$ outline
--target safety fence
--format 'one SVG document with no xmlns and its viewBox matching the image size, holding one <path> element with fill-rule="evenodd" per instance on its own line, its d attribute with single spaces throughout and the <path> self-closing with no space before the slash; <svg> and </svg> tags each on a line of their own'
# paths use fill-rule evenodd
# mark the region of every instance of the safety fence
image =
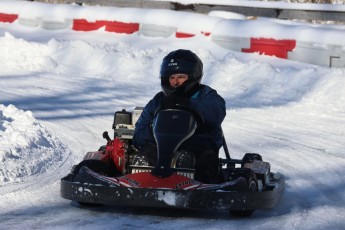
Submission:
<svg viewBox="0 0 345 230">
<path fill-rule="evenodd" d="M 121 7 L 147 8 L 156 9 L 165 9 L 203 13 L 207 13 L 218 10 L 242 14 L 246 16 L 263 17 L 267 17 L 280 19 L 299 20 L 312 20 L 335 21 L 345 22 L 345 5 L 337 4 L 308 4 L 292 2 L 289 3 L 276 0 L 267 1 L 259 0 L 252 0 L 248 1 L 239 0 L 217 1 L 210 0 L 188 1 L 181 1 L 177 0 L 173 1 L 169 0 L 124 0 L 32 0 L 37 2 L 64 3 L 68 3 L 106 6 Z"/>
<path fill-rule="evenodd" d="M 193 14 L 193 18 L 192 22 L 188 22 L 188 16 L 192 13 L 170 11 L 170 10 L 140 9 L 97 7 L 90 6 L 86 8 L 82 6 L 76 6 L 65 8 L 69 16 L 65 14 L 54 15 L 54 12 L 62 12 L 61 5 L 56 5 L 52 4 L 45 10 L 44 15 L 38 15 L 34 17 L 29 17 L 25 14 L 26 10 L 33 10 L 37 4 L 45 4 L 43 3 L 31 3 L 25 5 L 25 9 L 21 8 L 15 14 L 15 8 L 5 11 L 0 2 L 0 23 L 16 23 L 30 27 L 39 27 L 49 30 L 71 29 L 71 30 L 88 32 L 103 29 L 108 32 L 112 33 L 131 34 L 137 33 L 144 36 L 151 37 L 169 37 L 174 36 L 180 39 L 186 39 L 197 36 L 203 36 L 211 40 L 223 48 L 240 52 L 257 53 L 274 56 L 281 58 L 325 66 L 345 68 L 345 46 L 343 42 L 345 35 L 345 30 L 329 29 L 324 29 L 320 32 L 318 28 L 293 25 L 289 25 L 281 24 L 270 21 L 246 20 L 242 20 L 240 26 L 238 20 L 229 20 L 217 17 L 212 17 L 205 15 Z M 183 18 L 184 24 L 169 24 L 169 17 L 176 17 Z M 252 26 L 263 28 L 261 32 L 256 34 L 252 34 L 247 32 Z M 290 30 L 290 35 L 287 39 L 281 36 L 280 31 L 285 31 Z M 308 33 L 308 41 L 300 36 L 301 33 Z M 199 24 L 194 26 L 195 17 L 198 17 Z M 163 12 L 167 20 L 160 20 Z M 275 28 L 269 31 L 265 30 L 264 28 Z M 132 17 L 135 12 L 140 16 Z M 96 18 L 97 15 L 105 15 L 100 18 Z M 317 36 L 323 33 L 323 38 Z"/>
</svg>

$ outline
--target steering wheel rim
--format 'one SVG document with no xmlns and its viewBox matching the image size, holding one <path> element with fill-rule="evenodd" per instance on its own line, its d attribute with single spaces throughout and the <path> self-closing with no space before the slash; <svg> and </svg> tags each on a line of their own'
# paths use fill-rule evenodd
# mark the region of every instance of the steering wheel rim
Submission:
<svg viewBox="0 0 345 230">
<path fill-rule="evenodd" d="M 175 109 L 190 112 L 193 116 L 198 126 L 200 126 L 204 125 L 204 119 L 202 115 L 197 111 L 185 105 L 180 104 L 176 104 L 174 107 L 168 108 L 164 108 L 160 107 L 155 111 L 154 116 L 155 118 L 159 112 L 162 111 L 166 110 Z"/>
</svg>

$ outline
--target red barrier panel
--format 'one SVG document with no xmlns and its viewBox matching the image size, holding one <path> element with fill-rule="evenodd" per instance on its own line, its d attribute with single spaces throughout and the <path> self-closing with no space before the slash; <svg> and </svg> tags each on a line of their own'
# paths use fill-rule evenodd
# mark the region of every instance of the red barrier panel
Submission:
<svg viewBox="0 0 345 230">
<path fill-rule="evenodd" d="M 90 22 L 86 21 L 88 20 L 82 19 L 74 19 L 73 21 L 73 25 L 72 29 L 78 31 L 88 31 L 97 30 L 103 26 L 104 26 L 104 23 L 102 21 Z"/>
<path fill-rule="evenodd" d="M 200 32 L 205 36 L 210 36 L 211 32 Z"/>
<path fill-rule="evenodd" d="M 194 34 L 182 32 L 176 32 L 176 37 L 179 38 L 188 38 L 193 37 L 196 35 Z M 212 33 L 208 32 L 201 32 L 201 34 L 203 34 L 204 36 L 208 36 Z"/>
<path fill-rule="evenodd" d="M 14 14 L 8 14 L 0 13 L 0 22 L 7 22 L 11 23 L 15 21 L 18 17 L 18 15 Z"/>
<path fill-rule="evenodd" d="M 256 52 L 260 52 L 258 53 L 267 55 L 271 56 L 275 56 L 281 58 L 287 59 L 288 55 L 288 51 L 292 51 L 296 46 L 296 41 L 294 40 L 278 40 L 274 39 L 256 38 L 251 38 L 250 43 L 250 48 L 243 48 L 242 51 L 243 52 L 251 53 Z"/>
<path fill-rule="evenodd" d="M 105 31 L 111 32 L 122 33 L 130 34 L 139 31 L 139 23 L 126 23 L 115 21 L 97 20 L 94 22 L 88 22 L 87 20 L 83 19 L 74 19 L 73 21 L 73 25 L 72 29 L 74 30 L 81 31 L 88 31 L 97 30 L 104 26 L 105 26 Z"/>
<path fill-rule="evenodd" d="M 193 37 L 196 35 L 194 34 L 187 33 L 181 32 L 176 32 L 176 35 L 174 35 L 178 38 L 188 38 Z"/>
<path fill-rule="evenodd" d="M 115 21 L 103 21 L 106 26 L 105 31 L 119 33 L 131 34 L 135 32 L 139 31 L 139 23 L 126 23 Z"/>
</svg>

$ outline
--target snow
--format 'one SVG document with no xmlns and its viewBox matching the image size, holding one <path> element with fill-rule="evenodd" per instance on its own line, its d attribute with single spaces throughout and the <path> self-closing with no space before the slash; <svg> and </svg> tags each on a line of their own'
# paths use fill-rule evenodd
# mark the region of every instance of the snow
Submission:
<svg viewBox="0 0 345 230">
<path fill-rule="evenodd" d="M 344 137 L 345 133 L 345 68 L 334 69 L 252 54 L 239 53 L 223 49 L 204 36 L 182 39 L 173 37 L 163 38 L 151 38 L 136 34 L 126 35 L 109 33 L 102 30 L 87 33 L 64 30 L 49 31 L 39 28 L 29 28 L 16 23 L 0 23 L 0 224 L 0 229 L 134 229 L 142 228 L 159 229 L 343 229 L 345 225 L 345 175 Z M 162 59 L 170 50 L 187 47 L 197 53 L 204 62 L 204 73 L 203 82 L 215 88 L 226 100 L 227 116 L 223 123 L 223 128 L 231 156 L 239 159 L 247 152 L 259 152 L 271 165 L 272 171 L 282 173 L 287 179 L 286 193 L 274 209 L 256 211 L 251 218 L 241 219 L 230 216 L 226 211 L 206 210 L 184 210 L 130 207 L 112 207 L 84 208 L 75 203 L 59 197 L 60 179 L 68 173 L 73 165 L 79 162 L 86 152 L 95 150 L 106 142 L 101 138 L 104 130 L 110 131 L 114 112 L 123 108 L 131 111 L 137 106 L 143 106 L 160 90 L 159 66 Z M 168 195 L 161 198 L 168 203 L 174 203 L 174 197 Z M 199 17 L 192 14 L 187 19 L 197 24 Z M 340 27 L 336 32 L 343 31 L 344 27 Z M 36 11 L 45 11 L 43 6 Z"/>
<path fill-rule="evenodd" d="M 30 111 L 18 110 L 15 106 L 11 105 L 8 106 L 0 105 L 1 136 L 0 157 L 0 185 L 6 184 L 6 182 L 21 181 L 26 178 L 36 174 L 40 174 L 46 171 L 57 167 L 56 163 L 61 162 L 66 151 L 66 147 L 50 133 L 35 119 Z"/>
<path fill-rule="evenodd" d="M 158 200 L 161 200 L 165 202 L 166 204 L 171 205 L 176 205 L 176 194 L 173 193 L 168 191 L 167 192 L 163 191 L 158 191 Z"/>
</svg>

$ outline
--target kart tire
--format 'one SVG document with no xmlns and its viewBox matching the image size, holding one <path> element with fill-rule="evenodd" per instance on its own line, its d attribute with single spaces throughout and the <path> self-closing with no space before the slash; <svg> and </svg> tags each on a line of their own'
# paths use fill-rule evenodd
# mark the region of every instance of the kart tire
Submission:
<svg viewBox="0 0 345 230">
<path fill-rule="evenodd" d="M 233 216 L 238 217 L 249 217 L 253 214 L 254 210 L 230 210 L 230 214 Z"/>
<path fill-rule="evenodd" d="M 120 175 L 120 174 L 116 168 L 113 161 L 110 161 L 106 163 L 99 160 L 95 160 L 91 159 L 93 160 L 84 160 L 77 165 L 74 166 L 72 170 L 72 173 L 77 174 L 79 171 L 81 167 L 85 166 L 97 173 L 106 176 L 116 176 Z"/>
<path fill-rule="evenodd" d="M 79 171 L 81 167 L 85 166 L 92 170 L 93 171 L 103 175 L 106 175 L 107 170 L 107 166 L 104 162 L 97 160 L 83 160 L 83 161 L 79 163 L 80 164 L 74 166 L 72 170 L 72 173 L 77 174 Z"/>
<path fill-rule="evenodd" d="M 252 170 L 245 168 L 236 168 L 232 174 L 231 177 L 231 179 L 235 179 L 239 177 L 243 177 L 245 178 L 247 182 L 247 186 L 245 189 L 245 191 L 253 192 L 257 192 L 258 190 L 258 183 L 255 174 Z M 229 210 L 230 214 L 237 217 L 248 217 L 252 215 L 254 211 L 255 210 Z"/>
<path fill-rule="evenodd" d="M 89 208 L 95 208 L 103 206 L 102 204 L 98 204 L 94 203 L 83 202 L 77 201 L 77 203 L 81 206 Z"/>
<path fill-rule="evenodd" d="M 243 156 L 241 165 L 242 169 L 246 163 L 251 163 L 255 160 L 259 161 L 263 161 L 262 156 L 260 154 L 254 153 L 247 153 Z"/>
</svg>

